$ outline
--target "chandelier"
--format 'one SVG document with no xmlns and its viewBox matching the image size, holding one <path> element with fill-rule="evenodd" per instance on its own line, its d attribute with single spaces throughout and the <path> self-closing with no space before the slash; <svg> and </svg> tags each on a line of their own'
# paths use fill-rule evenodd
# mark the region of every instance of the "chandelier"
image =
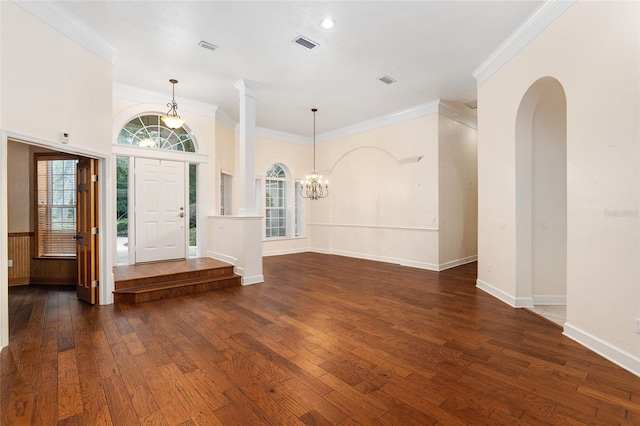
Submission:
<svg viewBox="0 0 640 426">
<path fill-rule="evenodd" d="M 178 107 L 175 98 L 175 85 L 179 82 L 175 79 L 169 79 L 170 83 L 172 83 L 173 92 L 172 101 L 166 105 L 170 108 L 166 115 L 161 117 L 161 120 L 165 123 L 167 127 L 174 130 L 179 128 L 186 122 L 182 119 L 181 119 L 177 112 Z"/>
<path fill-rule="evenodd" d="M 300 195 L 304 198 L 315 200 L 326 197 L 328 194 L 328 181 L 323 179 L 323 177 L 317 173 L 315 160 L 316 154 L 316 129 L 315 116 L 318 109 L 314 108 L 310 110 L 313 112 L 313 171 L 310 176 L 306 176 L 305 182 L 301 186 Z"/>
</svg>

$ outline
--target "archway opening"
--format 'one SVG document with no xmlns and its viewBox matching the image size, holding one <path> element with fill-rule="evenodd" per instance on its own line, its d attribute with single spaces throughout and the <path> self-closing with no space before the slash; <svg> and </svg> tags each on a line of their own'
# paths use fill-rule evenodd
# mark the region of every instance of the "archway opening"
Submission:
<svg viewBox="0 0 640 426">
<path fill-rule="evenodd" d="M 567 294 L 566 287 L 567 247 L 567 153 L 566 130 L 566 98 L 561 84 L 555 78 L 545 77 L 532 84 L 523 97 L 518 110 L 516 124 L 516 296 L 520 306 L 530 308 L 557 323 L 563 324 L 566 317 Z"/>
</svg>

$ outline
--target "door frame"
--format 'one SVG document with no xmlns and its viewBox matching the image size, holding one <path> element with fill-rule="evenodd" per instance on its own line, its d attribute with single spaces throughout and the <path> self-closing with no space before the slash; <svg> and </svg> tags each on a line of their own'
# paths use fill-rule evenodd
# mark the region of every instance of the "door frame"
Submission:
<svg viewBox="0 0 640 426">
<path fill-rule="evenodd" d="M 8 292 L 8 214 L 7 203 L 8 181 L 7 174 L 8 152 L 8 140 L 10 139 L 24 144 L 38 146 L 63 153 L 93 158 L 98 161 L 98 168 L 103 173 L 98 183 L 99 225 L 100 233 L 104 235 L 111 235 L 115 233 L 105 213 L 115 208 L 114 201 L 107 193 L 113 165 L 106 154 L 76 146 L 65 145 L 59 142 L 0 129 L 0 286 L 0 349 L 9 344 Z M 99 238 L 99 263 L 101 267 L 99 273 L 99 296 L 100 304 L 108 304 L 113 303 L 113 273 L 111 272 L 113 263 L 113 251 L 111 247 L 115 243 L 109 238 Z"/>
<path fill-rule="evenodd" d="M 208 155 L 200 153 L 189 153 L 177 151 L 152 149 L 113 144 L 112 149 L 112 159 L 113 177 L 115 174 L 117 157 L 127 157 L 129 161 L 129 167 L 131 171 L 136 158 L 142 158 L 184 162 L 185 166 L 185 205 L 188 205 L 188 187 L 189 165 L 194 164 L 198 165 L 197 176 L 197 231 L 198 249 L 197 256 L 202 256 L 206 251 L 206 222 L 203 218 L 207 215 L 208 203 L 213 201 L 214 197 L 209 197 L 203 186 L 204 182 L 210 179 L 207 166 Z M 130 220 L 128 225 L 129 241 L 128 265 L 136 265 L 135 254 L 131 247 L 135 245 L 135 221 Z M 134 174 L 130 172 L 128 184 L 129 190 L 128 196 L 129 218 L 133 217 L 133 208 L 135 204 L 134 183 Z M 115 211 L 115 203 L 116 183 L 114 179 L 113 194 L 114 207 L 111 211 Z M 116 246 L 114 242 L 113 246 L 114 266 L 116 266 Z M 114 233 L 109 235 L 115 235 L 116 218 L 112 213 Z M 188 227 L 185 227 L 186 237 L 188 239 Z M 188 258 L 189 248 L 187 244 L 186 250 Z M 121 130 L 117 129 L 116 134 Z"/>
</svg>

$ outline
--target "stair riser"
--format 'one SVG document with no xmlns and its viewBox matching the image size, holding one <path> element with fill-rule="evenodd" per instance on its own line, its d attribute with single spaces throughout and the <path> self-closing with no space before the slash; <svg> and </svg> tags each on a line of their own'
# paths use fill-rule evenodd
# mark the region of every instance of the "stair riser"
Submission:
<svg viewBox="0 0 640 426">
<path fill-rule="evenodd" d="M 140 303 L 167 298 L 200 293 L 213 290 L 237 286 L 241 286 L 241 278 L 237 276 L 218 280 L 212 282 L 183 285 L 167 289 L 155 290 L 141 293 L 129 294 L 124 294 L 114 293 L 114 303 Z"/>
<path fill-rule="evenodd" d="M 159 276 L 139 278 L 135 279 L 118 281 L 114 282 L 116 290 L 137 287 L 142 287 L 148 285 L 188 280 L 193 279 L 200 279 L 205 278 L 218 279 L 221 277 L 228 276 L 230 277 L 234 275 L 233 266 L 221 268 L 193 271 L 184 272 Z"/>
</svg>

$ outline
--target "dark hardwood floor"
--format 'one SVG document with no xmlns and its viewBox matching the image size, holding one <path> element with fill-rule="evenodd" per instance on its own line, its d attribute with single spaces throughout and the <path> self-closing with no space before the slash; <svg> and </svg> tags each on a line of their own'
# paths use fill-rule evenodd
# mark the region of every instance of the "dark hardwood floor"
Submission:
<svg viewBox="0 0 640 426">
<path fill-rule="evenodd" d="M 512 308 L 475 288 L 475 263 L 439 273 L 343 257 L 306 253 L 264 258 L 265 283 L 133 305 L 89 306 L 76 300 L 74 290 L 17 288 L 10 290 L 10 346 L 1 352 L 0 407 L 3 425 L 138 425 L 188 425 L 211 424 L 237 425 L 326 424 L 460 425 L 469 424 L 508 425 L 640 425 L 640 379 L 563 336 L 559 328 L 525 310 Z"/>
</svg>

